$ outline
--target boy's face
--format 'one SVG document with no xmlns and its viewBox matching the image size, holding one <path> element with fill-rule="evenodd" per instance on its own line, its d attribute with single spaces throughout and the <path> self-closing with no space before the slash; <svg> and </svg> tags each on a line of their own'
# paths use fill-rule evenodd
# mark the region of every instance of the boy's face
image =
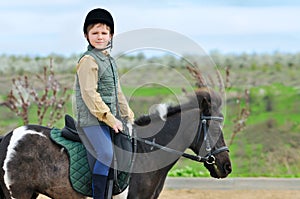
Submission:
<svg viewBox="0 0 300 199">
<path fill-rule="evenodd" d="M 111 40 L 112 36 L 110 33 L 109 28 L 109 27 L 104 24 L 99 23 L 95 25 L 88 31 L 89 32 L 85 36 L 89 41 L 92 46 L 98 49 L 102 49 L 106 47 L 109 41 Z"/>
</svg>

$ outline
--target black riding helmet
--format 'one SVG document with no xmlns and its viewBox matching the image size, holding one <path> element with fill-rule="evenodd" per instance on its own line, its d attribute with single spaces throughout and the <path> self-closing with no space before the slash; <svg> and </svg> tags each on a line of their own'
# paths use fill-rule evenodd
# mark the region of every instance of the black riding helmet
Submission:
<svg viewBox="0 0 300 199">
<path fill-rule="evenodd" d="M 87 27 L 92 24 L 99 23 L 103 23 L 109 26 L 110 27 L 110 31 L 113 36 L 114 32 L 114 23 L 112 15 L 106 10 L 101 8 L 97 8 L 92 10 L 87 14 L 87 15 L 85 20 L 83 30 L 85 35 L 86 33 L 87 35 Z"/>
</svg>

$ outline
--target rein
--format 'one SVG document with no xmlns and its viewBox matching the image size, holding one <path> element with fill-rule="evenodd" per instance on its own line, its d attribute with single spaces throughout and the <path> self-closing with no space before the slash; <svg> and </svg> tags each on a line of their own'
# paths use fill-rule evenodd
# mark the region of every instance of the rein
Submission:
<svg viewBox="0 0 300 199">
<path fill-rule="evenodd" d="M 194 155 L 179 151 L 159 144 L 155 143 L 155 138 L 151 141 L 141 138 L 134 136 L 132 138 L 138 141 L 146 144 L 152 146 L 152 150 L 154 147 L 170 153 L 176 154 L 191 160 L 204 163 L 204 162 L 208 164 L 215 164 L 215 155 L 222 152 L 226 151 L 230 151 L 229 150 L 227 146 L 225 146 L 215 149 L 213 152 L 210 145 L 209 139 L 207 139 L 208 132 L 207 129 L 207 120 L 212 120 L 221 122 L 223 121 L 223 117 L 209 116 L 205 116 L 201 115 L 201 122 L 200 122 L 197 134 L 197 143 L 195 144 L 199 144 L 200 140 L 200 136 L 203 127 L 204 134 L 204 138 L 203 142 L 207 143 L 206 144 L 206 149 L 209 153 L 205 156 L 200 156 L 200 150 L 197 155 Z"/>
</svg>

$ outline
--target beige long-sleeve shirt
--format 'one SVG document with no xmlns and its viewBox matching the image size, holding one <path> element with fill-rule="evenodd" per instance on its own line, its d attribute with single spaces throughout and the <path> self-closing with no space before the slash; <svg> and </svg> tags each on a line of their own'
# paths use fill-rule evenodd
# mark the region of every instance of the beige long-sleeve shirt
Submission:
<svg viewBox="0 0 300 199">
<path fill-rule="evenodd" d="M 115 116 L 111 113 L 110 109 L 101 98 L 101 94 L 97 93 L 98 71 L 98 66 L 95 60 L 92 56 L 86 55 L 78 62 L 77 69 L 77 73 L 79 81 L 80 90 L 83 100 L 91 113 L 100 121 L 104 122 L 111 127 L 116 124 L 116 120 Z M 120 82 L 118 82 L 118 101 L 120 109 L 121 115 L 123 118 L 127 118 L 129 120 L 133 123 L 134 119 L 134 113 L 130 108 L 126 99 L 121 89 Z"/>
</svg>

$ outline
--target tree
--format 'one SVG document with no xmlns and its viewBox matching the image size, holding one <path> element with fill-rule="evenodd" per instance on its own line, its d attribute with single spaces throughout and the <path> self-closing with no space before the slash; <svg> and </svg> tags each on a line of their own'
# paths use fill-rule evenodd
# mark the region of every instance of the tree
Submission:
<svg viewBox="0 0 300 199">
<path fill-rule="evenodd" d="M 56 78 L 53 69 L 52 63 L 52 59 L 50 59 L 50 64 L 49 69 L 45 66 L 42 74 L 36 74 L 35 76 L 39 81 L 39 88 L 36 87 L 30 84 L 29 77 L 26 75 L 21 76 L 12 79 L 12 88 L 7 96 L 6 101 L 1 104 L 7 107 L 23 120 L 23 124 L 26 125 L 30 122 L 29 115 L 29 111 L 31 107 L 35 106 L 36 108 L 37 123 L 41 126 L 44 122 L 45 118 L 47 118 L 47 123 L 44 125 L 51 126 L 57 121 L 63 117 L 64 108 L 65 102 L 71 97 L 68 93 L 69 88 L 66 87 L 62 88 L 61 85 Z"/>
<path fill-rule="evenodd" d="M 230 145 L 232 144 L 237 134 L 245 129 L 247 120 L 250 115 L 250 101 L 249 90 L 245 89 L 243 98 L 240 94 L 237 100 L 237 104 L 238 108 L 237 114 L 233 121 L 233 130 L 229 144 Z M 225 84 L 222 83 L 221 73 L 217 70 L 216 71 L 217 79 L 217 83 L 212 79 L 214 78 L 208 77 L 208 78 L 210 82 L 206 84 L 206 82 L 202 74 L 202 73 L 198 67 L 187 66 L 187 68 L 190 73 L 194 78 L 196 81 L 196 85 L 198 88 L 205 87 L 209 85 L 213 86 L 211 87 L 216 87 L 218 84 L 217 88 L 219 88 L 219 92 L 224 92 L 229 91 L 231 87 L 230 78 L 230 68 L 228 67 L 226 68 L 225 79 Z M 240 102 L 243 100 L 244 104 Z"/>
</svg>

